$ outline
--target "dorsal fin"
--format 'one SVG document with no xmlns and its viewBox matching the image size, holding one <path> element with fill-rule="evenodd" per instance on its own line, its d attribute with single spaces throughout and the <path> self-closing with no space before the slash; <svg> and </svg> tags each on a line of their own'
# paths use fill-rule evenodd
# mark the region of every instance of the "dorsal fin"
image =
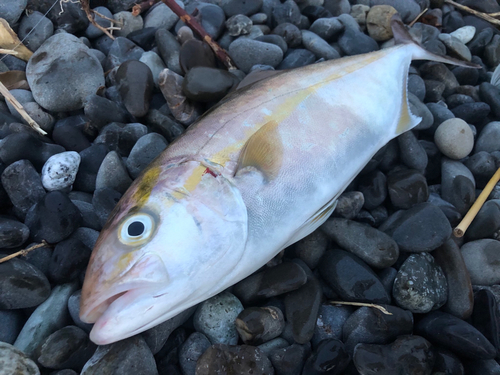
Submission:
<svg viewBox="0 0 500 375">
<path fill-rule="evenodd" d="M 278 174 L 282 164 L 283 154 L 283 144 L 278 129 L 278 122 L 273 119 L 264 125 L 255 133 L 250 137 L 244 146 L 240 154 L 236 171 L 240 170 L 246 167 L 252 166 L 262 172 L 268 181 L 274 179 Z"/>
<path fill-rule="evenodd" d="M 467 61 L 460 60 L 446 56 L 441 56 L 433 53 L 426 50 L 412 38 L 398 14 L 396 12 L 391 19 L 391 26 L 394 36 L 395 44 L 407 44 L 412 45 L 415 47 L 412 54 L 412 60 L 428 60 L 472 68 L 481 68 L 481 66 Z"/>
</svg>

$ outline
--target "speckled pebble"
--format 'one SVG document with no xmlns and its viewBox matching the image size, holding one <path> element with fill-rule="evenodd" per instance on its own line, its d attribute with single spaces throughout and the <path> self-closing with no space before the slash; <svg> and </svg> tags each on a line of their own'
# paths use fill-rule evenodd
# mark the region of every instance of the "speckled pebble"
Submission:
<svg viewBox="0 0 500 375">
<path fill-rule="evenodd" d="M 54 155 L 47 160 L 42 169 L 42 183 L 45 189 L 49 191 L 64 189 L 72 185 L 75 181 L 81 159 L 80 155 L 76 152 L 72 151 L 65 152 Z"/>
<path fill-rule="evenodd" d="M 40 375 L 40 371 L 35 362 L 28 357 L 25 353 L 13 346 L 9 344 L 4 342 L 0 342 L 0 373 L 6 375 Z"/>
</svg>

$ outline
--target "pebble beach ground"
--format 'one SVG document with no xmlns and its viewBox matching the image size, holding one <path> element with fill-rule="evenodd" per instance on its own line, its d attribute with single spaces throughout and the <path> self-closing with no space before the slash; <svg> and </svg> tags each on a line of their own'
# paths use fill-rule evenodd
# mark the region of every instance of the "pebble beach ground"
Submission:
<svg viewBox="0 0 500 375">
<path fill-rule="evenodd" d="M 462 9 L 438 0 L 242 0 L 178 1 L 229 54 L 239 69 L 228 71 L 208 47 L 162 2 L 134 17 L 130 11 L 135 0 L 90 0 L 90 7 L 115 22 L 96 16 L 97 23 L 106 28 L 113 26 L 114 41 L 89 22 L 78 1 L 33 0 L 0 0 L 0 15 L 34 54 L 27 62 L 12 55 L 0 55 L 0 79 L 46 133 L 44 137 L 29 127 L 9 101 L 0 100 L 0 252 L 5 256 L 45 241 L 50 244 L 0 264 L 0 375 L 55 374 L 185 375 L 238 374 L 270 375 L 367 374 L 500 374 L 500 188 L 495 188 L 463 238 L 453 237 L 452 228 L 457 225 L 500 165 L 500 74 L 494 71 L 500 62 L 500 33 L 494 25 Z M 251 71 L 287 69 L 385 48 L 393 42 L 388 20 L 396 11 L 410 28 L 410 33 L 430 51 L 478 63 L 481 69 L 471 69 L 430 62 L 413 62 L 408 81 L 408 98 L 412 112 L 423 119 L 415 129 L 399 136 L 379 151 L 343 194 L 332 217 L 315 232 L 286 249 L 284 255 L 222 293 L 141 334 L 113 344 L 98 347 L 88 339 L 91 326 L 78 319 L 82 281 L 94 243 L 114 206 L 140 172 L 194 121 L 231 91 Z M 457 2 L 482 13 L 500 12 L 500 5 L 494 0 L 461 0 Z M 373 303 L 386 309 L 333 304 L 329 301 Z"/>
</svg>

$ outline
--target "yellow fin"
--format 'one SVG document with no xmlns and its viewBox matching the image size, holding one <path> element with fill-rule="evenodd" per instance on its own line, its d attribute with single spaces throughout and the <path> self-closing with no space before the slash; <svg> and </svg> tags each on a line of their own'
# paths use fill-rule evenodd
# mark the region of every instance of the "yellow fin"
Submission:
<svg viewBox="0 0 500 375">
<path fill-rule="evenodd" d="M 402 87 L 403 96 L 401 104 L 401 108 L 400 115 L 398 123 L 396 130 L 396 135 L 399 135 L 413 128 L 421 122 L 422 118 L 415 115 L 411 113 L 409 106 L 408 96 L 407 91 L 407 81 L 408 79 L 406 71 L 403 81 L 403 89 Z"/>
<path fill-rule="evenodd" d="M 257 132 L 253 134 L 243 147 L 239 158 L 237 171 L 248 166 L 252 166 L 261 171 L 265 176 L 267 180 L 272 180 L 277 176 L 281 167 L 283 159 L 283 146 L 278 129 L 278 122 L 273 119 L 261 127 Z"/>
</svg>

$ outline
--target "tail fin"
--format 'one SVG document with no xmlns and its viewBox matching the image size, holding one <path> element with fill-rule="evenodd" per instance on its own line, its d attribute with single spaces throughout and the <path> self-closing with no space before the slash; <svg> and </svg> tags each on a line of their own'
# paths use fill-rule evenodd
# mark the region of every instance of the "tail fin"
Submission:
<svg viewBox="0 0 500 375">
<path fill-rule="evenodd" d="M 412 59 L 417 60 L 429 60 L 471 68 L 481 68 L 481 66 L 467 61 L 464 61 L 449 57 L 435 54 L 426 50 L 412 38 L 398 14 L 394 14 L 391 19 L 391 26 L 396 44 L 410 44 L 415 47 L 412 55 Z"/>
</svg>

